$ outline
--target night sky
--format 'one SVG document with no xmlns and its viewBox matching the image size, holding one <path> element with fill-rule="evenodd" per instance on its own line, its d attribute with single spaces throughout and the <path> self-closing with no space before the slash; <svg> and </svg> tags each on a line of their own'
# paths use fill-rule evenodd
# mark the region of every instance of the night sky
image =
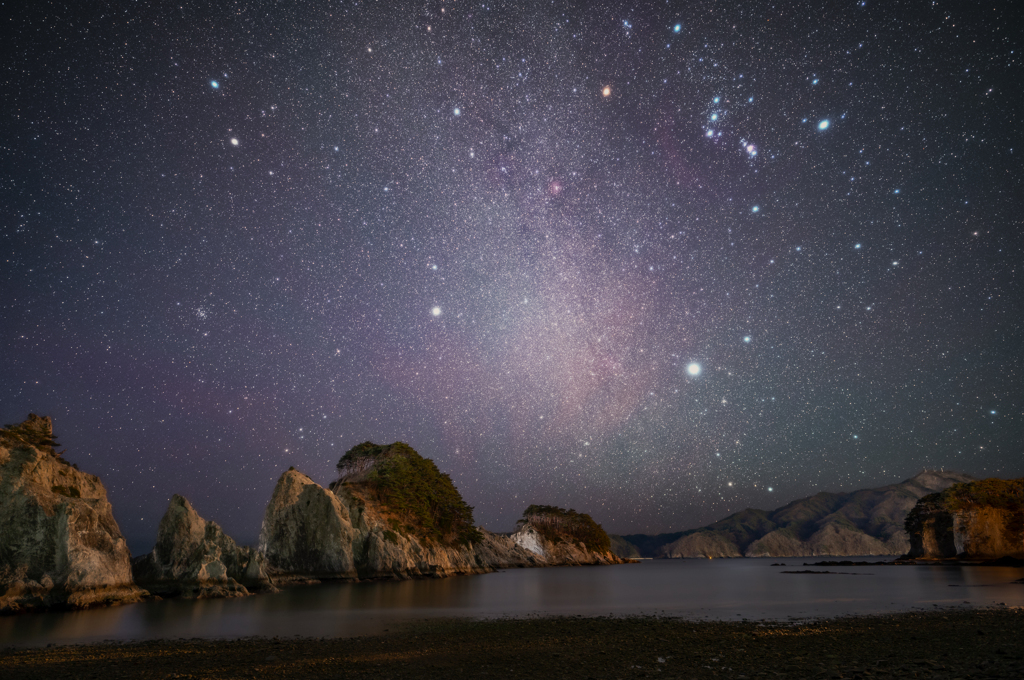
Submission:
<svg viewBox="0 0 1024 680">
<path fill-rule="evenodd" d="M 30 411 L 52 416 L 67 459 L 102 478 L 134 551 L 149 550 L 171 493 L 181 493 L 243 543 L 254 541 L 275 481 L 291 464 L 326 485 L 341 454 L 361 441 L 405 441 L 450 474 L 483 526 L 508 531 L 529 503 L 557 504 L 590 513 L 611 532 L 657 532 L 694 527 L 749 506 L 769 509 L 820 490 L 849 490 L 901 481 L 928 466 L 1003 477 L 1024 475 L 1023 96 L 1021 9 L 1012 3 L 890 2 L 668 3 L 450 2 L 33 3 L 3 10 L 0 138 L 0 423 L 20 422 Z"/>
</svg>

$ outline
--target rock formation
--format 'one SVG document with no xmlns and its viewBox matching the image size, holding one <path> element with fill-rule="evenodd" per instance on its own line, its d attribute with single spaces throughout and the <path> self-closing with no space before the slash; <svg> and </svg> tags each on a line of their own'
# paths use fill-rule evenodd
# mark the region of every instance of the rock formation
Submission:
<svg viewBox="0 0 1024 680">
<path fill-rule="evenodd" d="M 268 570 L 272 575 L 311 579 L 330 578 L 356 578 L 354 547 L 359 543 L 348 507 L 334 494 L 291 467 L 278 481 L 265 512 L 258 548 L 265 556 Z"/>
<path fill-rule="evenodd" d="M 51 420 L 30 414 L 25 423 L 0 429 L 0 613 L 54 607 L 82 608 L 99 605 L 136 602 L 146 594 L 132 582 L 129 549 L 113 516 L 106 491 L 98 477 L 80 471 L 63 460 L 56 452 Z"/>
<path fill-rule="evenodd" d="M 960 473 L 925 470 L 913 478 L 897 484 L 847 493 L 822 492 L 808 498 L 798 500 L 774 511 L 747 509 L 703 528 L 659 536 L 628 535 L 621 537 L 644 557 L 789 557 L 812 556 L 891 555 L 906 553 L 910 546 L 910 539 L 903 525 L 907 515 L 921 497 L 973 478 Z"/>
<path fill-rule="evenodd" d="M 955 485 L 941 492 L 924 496 L 907 516 L 906 529 L 910 537 L 910 548 L 906 557 L 916 559 L 946 559 L 989 560 L 1003 558 L 1024 559 L 1024 478 L 1011 480 L 990 479 Z"/>
<path fill-rule="evenodd" d="M 514 543 L 542 558 L 550 565 L 615 564 L 623 561 L 611 551 L 611 540 L 601 527 L 588 515 L 552 506 L 530 505 L 511 536 Z"/>
<path fill-rule="evenodd" d="M 501 568 L 619 561 L 609 553 L 598 558 L 570 541 L 564 545 L 538 540 L 532 543 L 524 537 L 536 528 L 526 521 L 511 535 L 495 534 L 472 525 L 472 509 L 464 503 L 448 476 L 439 472 L 434 464 L 401 442 L 382 447 L 368 442 L 353 448 L 338 462 L 339 478 L 327 490 L 292 468 L 280 478 L 265 514 L 259 548 L 265 554 L 268 573 L 276 580 L 318 580 L 326 578 L 394 579 L 482 573 Z"/>
<path fill-rule="evenodd" d="M 133 560 L 132 568 L 135 581 L 155 595 L 193 598 L 232 597 L 249 595 L 251 590 L 269 590 L 274 589 L 265 571 L 263 555 L 250 548 L 240 547 L 213 522 L 203 519 L 183 496 L 174 495 L 159 525 L 157 542 L 152 552 Z"/>
</svg>

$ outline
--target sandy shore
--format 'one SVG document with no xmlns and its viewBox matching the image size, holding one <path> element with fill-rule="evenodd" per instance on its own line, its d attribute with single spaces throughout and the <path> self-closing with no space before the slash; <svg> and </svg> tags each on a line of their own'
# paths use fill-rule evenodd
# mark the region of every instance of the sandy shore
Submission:
<svg viewBox="0 0 1024 680">
<path fill-rule="evenodd" d="M 0 676 L 7 680 L 22 678 L 335 678 L 623 678 L 1024 678 L 1024 609 L 942 611 L 839 619 L 804 624 L 699 622 L 651 618 L 558 618 L 525 620 L 424 622 L 374 637 L 335 639 L 250 639 L 230 641 L 163 641 L 0 651 Z"/>
</svg>

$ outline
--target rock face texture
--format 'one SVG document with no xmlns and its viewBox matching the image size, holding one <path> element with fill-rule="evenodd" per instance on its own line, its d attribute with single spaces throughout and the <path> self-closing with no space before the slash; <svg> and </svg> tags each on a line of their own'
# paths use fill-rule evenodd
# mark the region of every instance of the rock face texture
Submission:
<svg viewBox="0 0 1024 680">
<path fill-rule="evenodd" d="M 924 470 L 913 478 L 897 484 L 847 493 L 824 492 L 796 501 L 774 511 L 748 509 L 703 528 L 659 536 L 628 535 L 621 537 L 645 557 L 779 557 L 881 555 L 901 555 L 910 548 L 910 538 L 904 528 L 905 518 L 921 497 L 973 479 L 961 473 Z"/>
<path fill-rule="evenodd" d="M 264 556 L 251 548 L 240 547 L 213 522 L 203 519 L 183 496 L 174 495 L 159 526 L 157 543 L 152 552 L 133 560 L 132 567 L 135 582 L 156 595 L 168 597 L 203 598 L 246 596 L 252 591 L 272 590 L 273 587 L 264 567 Z"/>
<path fill-rule="evenodd" d="M 31 415 L 24 423 L 0 429 L 0 613 L 55 607 L 83 608 L 98 605 L 127 603 L 140 600 L 146 594 L 133 583 L 130 564 L 130 552 L 115 520 L 104 488 L 98 477 L 83 472 L 63 461 L 55 451 L 51 419 Z"/>
<path fill-rule="evenodd" d="M 906 529 L 910 537 L 910 548 L 906 557 L 917 559 L 957 559 L 984 560 L 1008 557 L 1024 560 L 1024 478 L 1012 480 L 989 479 L 953 486 L 939 493 L 923 497 L 909 514 L 906 521 Z"/>
<path fill-rule="evenodd" d="M 259 548 L 265 554 L 268 574 L 276 581 L 323 579 L 397 579 L 482 573 L 501 568 L 611 562 L 619 560 L 609 553 L 597 558 L 581 546 L 524 538 L 535 528 L 526 521 L 511 535 L 495 534 L 473 526 L 471 508 L 465 504 L 449 478 L 401 442 L 384 447 L 366 443 L 351 450 L 338 462 L 339 478 L 327 490 L 292 468 L 280 478 L 265 514 Z"/>
<path fill-rule="evenodd" d="M 279 479 L 265 512 L 260 538 L 259 551 L 265 555 L 267 567 L 271 575 L 313 579 L 328 578 L 356 578 L 355 551 L 360 546 L 348 507 L 333 493 L 317 484 L 307 476 L 291 468 Z"/>
</svg>

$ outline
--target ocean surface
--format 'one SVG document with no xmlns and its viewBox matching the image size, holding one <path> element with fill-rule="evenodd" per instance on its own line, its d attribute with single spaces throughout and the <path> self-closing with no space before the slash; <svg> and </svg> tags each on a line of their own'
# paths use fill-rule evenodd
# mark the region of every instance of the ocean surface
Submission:
<svg viewBox="0 0 1024 680">
<path fill-rule="evenodd" d="M 483 575 L 399 582 L 338 583 L 295 587 L 278 593 L 226 600 L 163 600 L 95 610 L 0 617 L 0 647 L 171 638 L 234 638 L 254 636 L 342 637 L 375 634 L 424 620 L 453 617 L 479 619 L 557 615 L 604 616 L 648 615 L 721 620 L 761 619 L 788 620 L 955 607 L 1024 607 L 1024 584 L 1013 582 L 1024 577 L 1024 568 L 953 566 L 888 566 L 826 567 L 804 566 L 812 558 L 661 560 L 612 566 L 517 569 Z M 782 573 L 805 570 L 834 573 Z"/>
</svg>

